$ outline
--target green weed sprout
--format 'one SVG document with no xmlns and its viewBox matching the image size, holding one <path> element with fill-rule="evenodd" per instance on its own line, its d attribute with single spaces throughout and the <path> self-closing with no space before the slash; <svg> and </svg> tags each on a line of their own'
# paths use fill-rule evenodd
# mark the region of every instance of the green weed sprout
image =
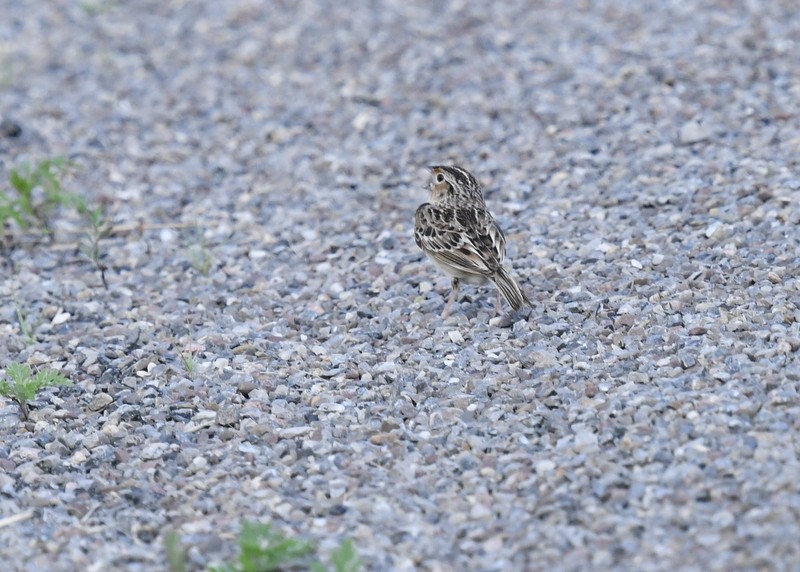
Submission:
<svg viewBox="0 0 800 572">
<path fill-rule="evenodd" d="M 6 368 L 6 374 L 11 380 L 0 380 L 0 395 L 15 400 L 19 406 L 23 420 L 27 421 L 29 412 L 28 402 L 34 399 L 36 392 L 40 389 L 51 386 L 68 385 L 72 382 L 57 372 L 50 370 L 41 370 L 34 375 L 29 364 L 9 363 Z"/>
<path fill-rule="evenodd" d="M 85 217 L 89 225 L 89 229 L 81 244 L 81 251 L 94 265 L 100 274 L 101 280 L 105 289 L 108 290 L 108 286 L 105 275 L 105 272 L 108 268 L 102 260 L 103 254 L 100 248 L 100 241 L 112 234 L 112 227 L 105 221 L 101 208 L 90 209 L 81 199 L 77 205 L 77 209 L 80 214 Z"/>
<path fill-rule="evenodd" d="M 81 203 L 79 196 L 62 190 L 59 178 L 63 172 L 73 164 L 61 158 L 41 160 L 35 166 L 25 165 L 10 170 L 9 181 L 13 192 L 0 194 L 0 221 L 13 220 L 22 228 L 33 226 L 42 228 L 50 235 L 52 234 L 47 217 L 56 206 L 63 205 L 78 207 Z M 42 199 L 37 201 L 33 193 L 37 188 L 41 189 L 44 195 Z"/>
<path fill-rule="evenodd" d="M 315 553 L 315 546 L 309 541 L 288 538 L 269 524 L 250 523 L 245 521 L 242 526 L 239 541 L 240 552 L 237 563 L 210 568 L 210 572 L 272 572 L 291 568 L 303 569 L 303 567 L 312 572 L 328 572 L 329 569 L 316 559 L 312 560 Z M 358 572 L 361 566 L 361 562 L 355 551 L 351 540 L 345 540 L 340 547 L 331 554 L 331 561 L 334 572 Z"/>
</svg>

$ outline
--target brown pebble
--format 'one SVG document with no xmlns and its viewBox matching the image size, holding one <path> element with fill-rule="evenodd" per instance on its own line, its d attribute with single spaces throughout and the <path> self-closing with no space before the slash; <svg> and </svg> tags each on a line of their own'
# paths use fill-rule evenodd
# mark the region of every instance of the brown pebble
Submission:
<svg viewBox="0 0 800 572">
<path fill-rule="evenodd" d="M 389 444 L 394 442 L 398 439 L 394 434 L 390 433 L 376 433 L 369 438 L 369 442 L 375 445 L 382 445 Z"/>
<path fill-rule="evenodd" d="M 114 400 L 109 394 L 105 393 L 100 393 L 95 396 L 89 404 L 88 407 L 91 411 L 95 411 L 96 412 L 104 409 L 114 401 Z"/>
</svg>

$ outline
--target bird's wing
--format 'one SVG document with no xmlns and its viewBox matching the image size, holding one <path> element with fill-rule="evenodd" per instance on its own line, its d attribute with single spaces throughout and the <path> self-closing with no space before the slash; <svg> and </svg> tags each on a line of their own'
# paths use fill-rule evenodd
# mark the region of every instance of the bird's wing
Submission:
<svg viewBox="0 0 800 572">
<path fill-rule="evenodd" d="M 473 207 L 436 207 L 426 203 L 418 208 L 415 215 L 415 241 L 422 250 L 439 262 L 466 273 L 490 276 L 496 273 L 502 262 L 505 252 L 505 239 L 502 232 L 485 209 Z"/>
<path fill-rule="evenodd" d="M 502 264 L 506 254 L 506 240 L 504 234 L 487 210 L 483 210 L 483 216 L 481 220 L 480 226 L 483 230 L 483 234 L 487 236 L 487 240 L 491 248 L 496 255 L 499 264 Z"/>
</svg>

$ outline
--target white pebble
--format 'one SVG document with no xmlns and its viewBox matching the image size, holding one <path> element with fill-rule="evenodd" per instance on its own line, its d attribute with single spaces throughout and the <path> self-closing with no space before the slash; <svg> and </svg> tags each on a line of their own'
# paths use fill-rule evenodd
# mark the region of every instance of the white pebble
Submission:
<svg viewBox="0 0 800 572">
<path fill-rule="evenodd" d="M 152 460 L 156 459 L 161 458 L 168 448 L 167 443 L 157 442 L 146 445 L 140 452 L 139 457 L 144 460 Z"/>
<path fill-rule="evenodd" d="M 260 260 L 266 258 L 269 254 L 267 250 L 261 249 L 251 249 L 248 253 L 248 258 L 251 260 Z"/>
<path fill-rule="evenodd" d="M 705 237 L 710 238 L 719 230 L 722 225 L 718 222 L 714 222 L 707 228 L 705 232 Z"/>
<path fill-rule="evenodd" d="M 54 316 L 52 320 L 52 325 L 57 325 L 62 324 L 66 322 L 70 319 L 71 315 L 69 312 L 60 312 Z"/>
<path fill-rule="evenodd" d="M 542 474 L 546 473 L 551 472 L 556 468 L 556 464 L 551 460 L 545 459 L 539 461 L 535 463 L 535 469 L 537 474 Z"/>
<path fill-rule="evenodd" d="M 459 345 L 464 343 L 464 339 L 461 333 L 457 330 L 451 330 L 448 334 L 449 337 L 452 342 Z"/>
<path fill-rule="evenodd" d="M 598 448 L 598 439 L 597 434 L 589 430 L 581 430 L 575 434 L 574 449 L 578 452 L 587 452 Z"/>
<path fill-rule="evenodd" d="M 159 237 L 162 243 L 169 243 L 174 242 L 177 237 L 177 233 L 173 230 L 169 228 L 162 228 L 159 233 Z"/>
<path fill-rule="evenodd" d="M 702 141 L 711 137 L 712 131 L 707 126 L 702 124 L 699 120 L 693 120 L 684 124 L 680 129 L 679 140 L 680 138 L 680 143 L 688 145 Z"/>
</svg>

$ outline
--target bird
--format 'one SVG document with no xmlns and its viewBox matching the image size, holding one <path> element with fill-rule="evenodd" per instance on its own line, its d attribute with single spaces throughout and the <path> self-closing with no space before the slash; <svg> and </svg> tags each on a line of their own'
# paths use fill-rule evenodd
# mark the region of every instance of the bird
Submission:
<svg viewBox="0 0 800 572">
<path fill-rule="evenodd" d="M 451 306 L 458 294 L 461 282 L 472 284 L 494 283 L 498 292 L 496 306 L 498 314 L 502 312 L 500 298 L 501 294 L 515 311 L 532 304 L 503 264 L 506 252 L 505 236 L 486 206 L 481 186 L 473 174 L 458 166 L 428 166 L 431 176 L 428 188 L 430 194 L 428 202 L 421 205 L 416 209 L 414 235 L 417 246 L 446 274 L 452 278 L 452 292 L 442 312 L 442 320 L 449 316 Z"/>
</svg>

